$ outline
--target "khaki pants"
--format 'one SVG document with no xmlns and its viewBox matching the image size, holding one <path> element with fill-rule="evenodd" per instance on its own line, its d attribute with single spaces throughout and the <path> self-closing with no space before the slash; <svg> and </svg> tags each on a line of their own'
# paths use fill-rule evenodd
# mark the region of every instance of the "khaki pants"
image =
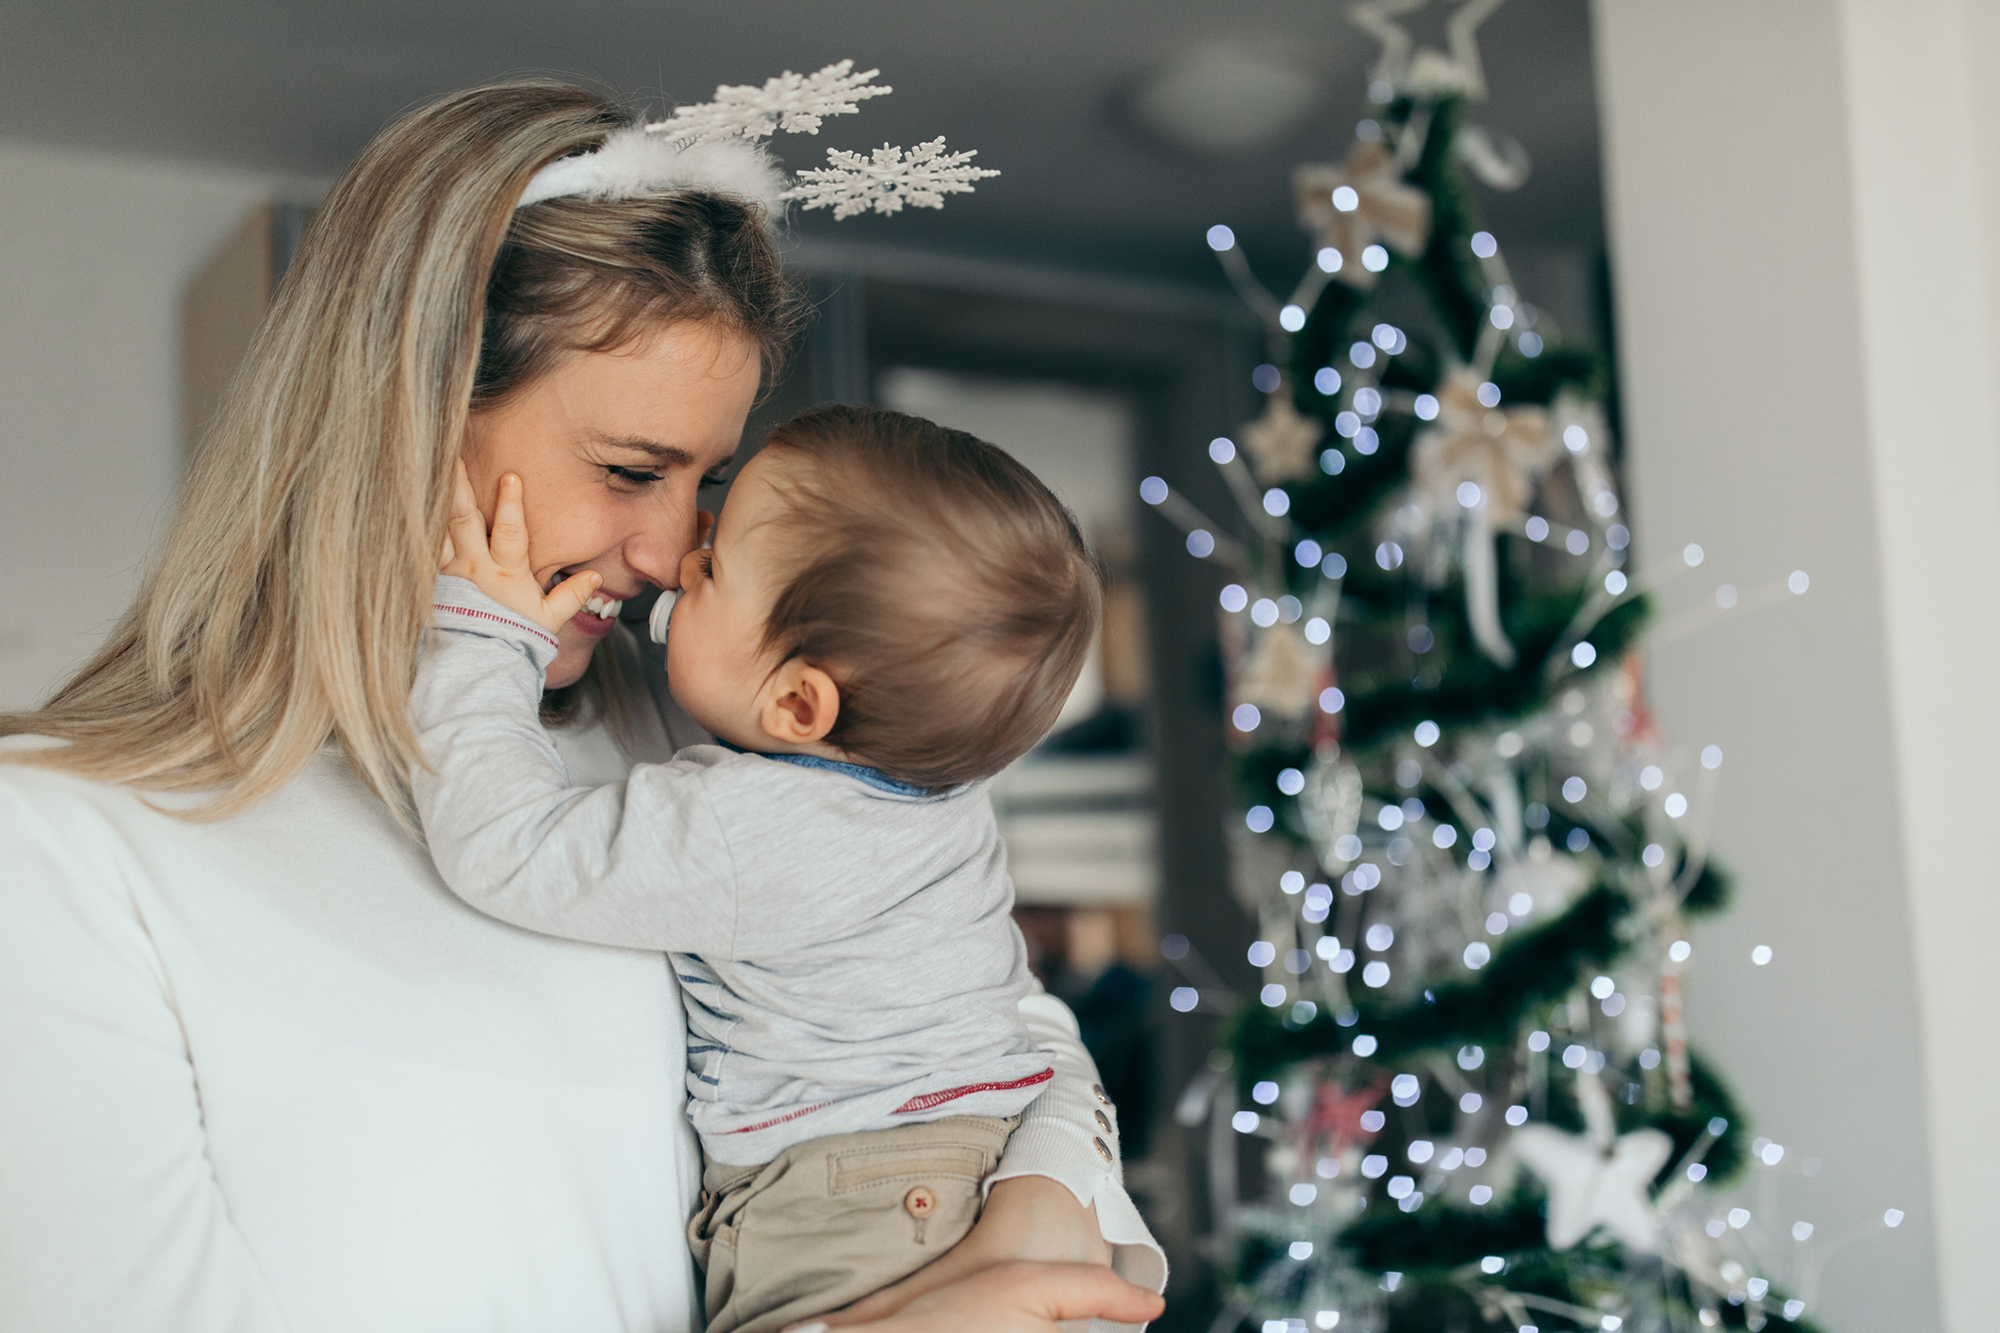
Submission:
<svg viewBox="0 0 2000 1333">
<path fill-rule="evenodd" d="M 836 1310 L 901 1279 L 944 1254 L 970 1231 L 981 1210 L 983 1180 L 993 1171 L 1018 1118 L 950 1117 L 906 1127 L 818 1139 L 795 1146 L 767 1164 L 743 1166 L 706 1162 L 701 1208 L 687 1227 L 695 1260 L 705 1273 L 706 1333 L 773 1333 L 793 1322 Z"/>
</svg>

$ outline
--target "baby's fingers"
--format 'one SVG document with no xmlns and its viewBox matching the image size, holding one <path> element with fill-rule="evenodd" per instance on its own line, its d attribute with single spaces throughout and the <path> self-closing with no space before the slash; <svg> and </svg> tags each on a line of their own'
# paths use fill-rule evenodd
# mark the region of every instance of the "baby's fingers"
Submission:
<svg viewBox="0 0 2000 1333">
<path fill-rule="evenodd" d="M 523 488 L 521 480 L 516 474 L 508 473 L 501 478 L 497 502 L 488 540 L 491 558 L 500 573 L 509 577 L 528 577 L 528 545 L 523 506 Z"/>
<path fill-rule="evenodd" d="M 453 504 L 442 554 L 442 568 L 444 572 L 465 575 L 485 555 L 487 543 L 486 522 L 477 504 L 462 458 L 455 464 L 453 484 Z"/>
<path fill-rule="evenodd" d="M 542 604 L 542 620 L 545 625 L 559 627 L 577 614 L 602 583 L 602 577 L 595 571 L 585 570 L 563 581 L 544 598 Z"/>
</svg>

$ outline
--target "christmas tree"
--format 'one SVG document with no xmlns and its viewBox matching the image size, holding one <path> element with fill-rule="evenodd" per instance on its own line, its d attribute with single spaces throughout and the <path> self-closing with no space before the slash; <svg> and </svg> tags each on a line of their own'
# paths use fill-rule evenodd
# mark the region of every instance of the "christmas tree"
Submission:
<svg viewBox="0 0 2000 1333">
<path fill-rule="evenodd" d="M 1300 166 L 1292 184 L 1315 253 L 1288 301 L 1258 285 L 1226 225 L 1207 238 L 1241 293 L 1269 320 L 1272 356 L 1253 376 L 1266 397 L 1262 417 L 1208 450 L 1244 515 L 1225 527 L 1153 477 L 1141 496 L 1187 530 L 1189 553 L 1230 569 L 1220 603 L 1239 817 L 1232 825 L 1233 892 L 1261 925 L 1250 958 L 1265 982 L 1182 1105 L 1183 1119 L 1215 1125 L 1210 1179 L 1225 1226 L 1232 1312 L 1271 1333 L 1305 1330 L 1806 1328 L 1807 1268 L 1746 1211 L 1717 1204 L 1714 1187 L 1785 1150 L 1752 1140 L 1721 1079 L 1689 1049 L 1679 1007 L 1688 917 L 1723 907 L 1729 885 L 1700 836 L 1722 751 L 1678 748 L 1648 718 L 1637 652 L 1648 601 L 1631 577 L 1607 412 L 1608 368 L 1594 349 L 1566 344 L 1516 290 L 1497 239 L 1481 226 L 1467 170 L 1500 184 L 1522 164 L 1462 119 L 1482 85 L 1469 22 L 1454 26 L 1453 54 L 1414 49 L 1374 5 L 1357 15 L 1389 40 L 1370 94 L 1377 106 L 1340 163 Z M 1236 1135 L 1262 1146 L 1258 1169 L 1238 1181 Z M 1172 999 L 1183 1012 L 1215 1000 L 1186 985 Z M 1186 958 L 1190 942 L 1169 936 L 1167 957 Z"/>
</svg>

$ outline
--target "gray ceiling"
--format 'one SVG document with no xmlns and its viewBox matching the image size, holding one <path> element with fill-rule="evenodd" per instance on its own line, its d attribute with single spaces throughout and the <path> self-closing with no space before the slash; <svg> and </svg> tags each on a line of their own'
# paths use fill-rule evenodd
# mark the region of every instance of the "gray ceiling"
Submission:
<svg viewBox="0 0 2000 1333">
<path fill-rule="evenodd" d="M 1295 0 L 1014 0 L 1004 4 L 739 0 L 735 3 L 519 0 L 354 0 L 314 6 L 219 0 L 174 4 L 133 0 L 0 0 L 0 135 L 330 176 L 388 119 L 422 97 L 519 72 L 560 73 L 659 105 L 707 99 L 716 84 L 756 82 L 784 68 L 807 70 L 849 56 L 898 91 L 826 126 L 817 140 L 782 135 L 778 146 L 794 166 L 817 162 L 825 145 L 856 148 L 944 135 L 1005 174 L 939 212 L 831 224 L 821 213 L 798 219 L 800 232 L 1164 278 L 1215 280 L 1201 235 L 1211 222 L 1229 222 L 1274 278 L 1294 272 L 1306 249 L 1292 219 L 1287 180 L 1295 161 L 1338 157 L 1362 113 L 1374 42 L 1344 20 L 1346 4 Z M 1586 0 L 1510 0 L 1480 32 L 1491 98 L 1472 118 L 1525 144 L 1536 164 L 1530 186 L 1514 196 L 1484 191 L 1487 215 L 1504 242 L 1598 248 L 1602 243 L 1598 152 Z M 1316 108 L 1275 144 L 1222 159 L 1171 147 L 1139 128 L 1126 107 L 1134 85 L 1194 42 L 1227 35 L 1280 44 L 1320 80 Z M 1447 4 L 1442 0 L 1408 21 L 1418 38 L 1439 44 Z"/>
</svg>

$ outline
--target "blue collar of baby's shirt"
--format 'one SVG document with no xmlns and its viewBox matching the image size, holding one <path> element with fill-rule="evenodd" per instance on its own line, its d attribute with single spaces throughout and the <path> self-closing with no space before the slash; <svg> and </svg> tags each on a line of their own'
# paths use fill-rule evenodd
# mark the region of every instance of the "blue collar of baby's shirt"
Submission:
<svg viewBox="0 0 2000 1333">
<path fill-rule="evenodd" d="M 849 777 L 888 794 L 916 798 L 931 796 L 931 789 L 897 780 L 877 769 L 807 754 L 758 752 L 745 750 L 718 738 L 718 745 L 739 754 L 748 754 L 805 768 L 829 771 Z"/>
</svg>

